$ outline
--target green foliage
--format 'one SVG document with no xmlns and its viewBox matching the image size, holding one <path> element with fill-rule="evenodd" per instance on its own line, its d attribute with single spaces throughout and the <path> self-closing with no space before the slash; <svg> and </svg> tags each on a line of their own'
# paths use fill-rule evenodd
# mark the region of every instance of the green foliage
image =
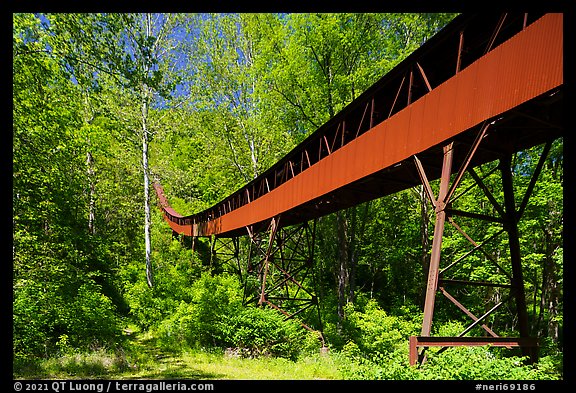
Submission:
<svg viewBox="0 0 576 393">
<path fill-rule="evenodd" d="M 16 378 L 23 377 L 28 378 L 33 377 L 37 379 L 60 379 L 81 378 L 85 379 L 98 378 L 104 378 L 121 373 L 132 371 L 123 350 L 112 351 L 103 349 L 99 349 L 94 351 L 83 353 L 75 353 L 65 354 L 41 361 L 37 359 L 29 359 L 25 360 L 19 359 L 14 362 L 14 374 Z"/>
<path fill-rule="evenodd" d="M 190 348 L 220 345 L 222 322 L 226 317 L 237 313 L 242 301 L 240 286 L 236 278 L 223 275 L 215 276 L 205 273 L 196 281 L 192 284 L 189 301 L 181 301 L 177 307 L 166 319 L 162 320 L 158 328 L 158 334 L 162 345 L 166 348 L 177 350 L 188 347 Z"/>
<path fill-rule="evenodd" d="M 527 380 L 558 379 L 559 376 L 554 372 L 550 374 L 549 369 L 523 365 L 523 359 L 515 356 L 509 357 L 502 357 L 496 356 L 488 349 L 481 347 L 458 347 L 451 348 L 439 356 L 429 355 L 430 360 L 422 367 L 421 374 L 421 379 L 467 380 L 475 379 L 494 380 Z"/>
<path fill-rule="evenodd" d="M 221 322 L 222 343 L 228 346 L 247 350 L 250 356 L 269 355 L 295 359 L 303 348 L 305 332 L 298 322 L 294 320 L 285 320 L 284 316 L 277 311 L 269 308 L 245 308 L 236 315 L 229 316 Z"/>
<path fill-rule="evenodd" d="M 266 169 L 408 55 L 454 16 L 450 14 L 153 14 L 31 14 L 13 14 L 13 351 L 16 364 L 24 364 L 33 358 L 46 357 L 44 376 L 62 371 L 64 376 L 96 376 L 127 371 L 122 355 L 105 352 L 127 346 L 121 328 L 131 322 L 153 337 L 160 348 L 181 353 L 200 348 L 233 348 L 254 355 L 267 355 L 301 360 L 318 351 L 319 339 L 273 309 L 243 307 L 241 284 L 231 276 L 209 274 L 208 259 L 199 255 L 207 246 L 199 240 L 193 253 L 186 239 L 173 239 L 158 210 L 152 209 L 152 257 L 155 285 L 149 289 L 143 269 L 142 136 L 150 137 L 150 173 L 161 180 L 173 206 L 181 213 L 194 213 L 214 204 Z M 407 339 L 419 329 L 434 216 L 420 189 L 414 188 L 349 209 L 337 217 L 333 214 L 318 220 L 315 248 L 316 287 L 324 331 L 331 353 L 316 364 L 336 363 L 346 379 L 554 379 L 562 377 L 563 312 L 563 139 L 555 141 L 519 226 L 531 334 L 542 338 L 542 360 L 532 368 L 502 349 L 490 348 L 451 348 L 440 354 L 430 349 L 429 361 L 419 368 L 408 367 Z M 483 245 L 487 255 L 475 251 L 446 272 L 445 278 L 507 283 L 511 268 L 505 233 Z M 508 288 L 450 288 L 451 293 L 477 316 L 508 295 Z M 521 202 L 543 148 L 538 146 L 515 155 L 513 169 L 517 207 Z M 434 335 L 457 335 L 464 329 L 466 317 L 444 298 L 435 304 Z M 447 224 L 443 244 L 442 268 L 469 252 L 473 246 L 455 228 Z M 473 187 L 454 203 L 453 208 L 490 215 L 499 214 L 481 189 Z M 484 242 L 502 226 L 464 217 L 452 217 L 476 243 Z M 506 304 L 485 322 L 498 333 L 518 330 L 512 304 Z M 502 185 L 493 162 L 474 169 L 500 204 L 503 200 Z M 351 250 L 343 266 L 338 259 L 345 244 Z M 475 184 L 467 172 L 458 191 Z M 137 352 L 138 361 L 153 363 L 155 358 Z M 241 253 L 247 253 L 248 242 L 241 242 Z M 142 120 L 147 121 L 147 133 L 142 135 Z M 150 104 L 144 116 L 141 103 Z M 337 314 L 345 302 L 343 319 Z M 141 29 L 150 21 L 150 32 Z"/>
<path fill-rule="evenodd" d="M 353 342 L 357 345 L 360 352 L 367 354 L 376 352 L 385 353 L 394 352 L 400 346 L 405 347 L 410 335 L 415 335 L 420 327 L 417 322 L 396 316 L 390 315 L 380 308 L 375 300 L 371 299 L 366 305 L 362 311 L 353 309 L 355 308 L 349 303 L 346 309 L 346 322 L 345 327 Z"/>
<path fill-rule="evenodd" d="M 95 284 L 90 283 L 82 285 L 79 289 L 70 308 L 70 314 L 64 318 L 69 330 L 79 343 L 75 344 L 81 347 L 85 347 L 92 342 L 86 340 L 95 337 L 110 342 L 114 342 L 118 335 L 119 329 L 119 322 L 115 313 L 115 309 L 110 299 L 101 293 Z"/>
<path fill-rule="evenodd" d="M 178 308 L 181 302 L 190 302 L 194 295 L 191 283 L 200 276 L 201 267 L 195 258 L 185 259 L 190 256 L 188 251 L 184 249 L 175 241 L 175 247 L 168 246 L 167 249 L 175 249 L 171 252 L 167 250 L 164 254 L 154 254 L 155 263 L 157 268 L 155 276 L 155 284 L 153 288 L 149 288 L 142 274 L 142 270 L 137 267 L 131 278 L 135 281 L 129 285 L 125 295 L 130 308 L 130 312 L 138 326 L 143 329 L 153 328 Z"/>
<path fill-rule="evenodd" d="M 419 367 L 409 365 L 406 354 L 399 351 L 387 354 L 377 353 L 368 358 L 360 358 L 347 364 L 343 369 L 343 375 L 345 379 L 382 380 L 556 380 L 561 378 L 557 371 L 551 368 L 547 360 L 534 366 L 525 365 L 522 358 L 516 357 L 504 357 L 496 356 L 489 349 L 481 347 L 457 347 L 451 348 L 440 355 L 428 354 L 428 361 Z"/>
<path fill-rule="evenodd" d="M 13 307 L 13 324 L 14 352 L 16 357 L 43 356 L 50 353 L 65 353 L 75 349 L 82 349 L 104 347 L 113 347 L 121 340 L 120 329 L 120 321 L 115 308 L 111 300 L 103 294 L 96 284 L 88 282 L 79 287 L 76 291 L 52 286 L 37 288 L 30 286 L 16 292 Z"/>
<path fill-rule="evenodd" d="M 408 362 L 408 336 L 419 334 L 420 316 L 406 313 L 396 316 L 388 315 L 371 299 L 362 310 L 347 306 L 346 328 L 350 339 L 336 356 L 338 358 L 343 356 L 347 361 L 340 360 L 343 377 L 347 379 L 363 379 L 410 380 L 420 379 L 463 380 L 528 380 L 557 379 L 561 378 L 558 365 L 558 359 L 545 358 L 533 366 L 526 365 L 523 359 L 500 351 L 496 348 L 482 347 L 459 347 L 449 348 L 440 355 L 437 349 L 430 348 L 427 353 L 427 361 L 419 367 L 410 366 Z M 437 336 L 454 336 L 464 329 L 462 324 L 455 321 L 449 321 L 437 327 Z"/>
<path fill-rule="evenodd" d="M 241 355 L 250 356 L 270 355 L 295 359 L 301 352 L 310 351 L 314 346 L 318 350 L 319 342 L 318 337 L 308 337 L 301 325 L 295 320 L 286 321 L 284 316 L 277 311 L 269 308 L 244 307 L 241 303 L 242 294 L 237 278 L 225 275 L 212 276 L 204 273 L 192 286 L 192 294 L 190 302 L 182 301 L 171 314 L 158 325 L 157 332 L 160 344 L 165 350 L 180 351 L 192 348 L 218 347 L 225 348 L 235 348 Z"/>
</svg>

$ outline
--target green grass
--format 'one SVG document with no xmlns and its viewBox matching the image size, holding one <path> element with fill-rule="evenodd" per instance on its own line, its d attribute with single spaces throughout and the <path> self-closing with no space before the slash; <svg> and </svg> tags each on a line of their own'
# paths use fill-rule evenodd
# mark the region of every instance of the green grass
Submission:
<svg viewBox="0 0 576 393">
<path fill-rule="evenodd" d="M 336 367 L 329 358 L 323 359 L 319 357 L 308 357 L 295 362 L 280 358 L 233 358 L 218 354 L 195 351 L 193 352 L 186 352 L 177 357 L 168 357 L 161 359 L 155 364 L 144 364 L 137 372 L 125 373 L 119 376 L 125 378 L 183 378 L 206 379 L 233 379 L 237 380 L 250 379 L 339 379 L 339 373 Z"/>
<path fill-rule="evenodd" d="M 543 357 L 537 368 L 522 365 L 514 358 L 497 357 L 481 348 L 459 348 L 448 351 L 441 357 L 432 357 L 423 368 L 414 369 L 407 364 L 407 353 L 397 351 L 385 355 L 381 354 L 372 361 L 355 359 L 350 348 L 325 354 L 315 353 L 302 356 L 296 361 L 283 358 L 262 356 L 255 358 L 245 358 L 226 354 L 221 350 L 185 350 L 179 353 L 163 350 L 151 334 L 128 331 L 122 346 L 115 350 L 98 349 L 89 353 L 68 353 L 61 356 L 33 361 L 24 361 L 16 359 L 13 363 L 13 379 L 182 379 L 205 380 L 302 380 L 381 379 L 519 379 L 562 379 L 561 357 Z"/>
<path fill-rule="evenodd" d="M 82 354 L 70 354 L 44 360 L 23 362 L 14 361 L 14 379 L 69 379 L 73 378 L 84 379 L 199 379 L 218 379 L 251 380 L 265 379 L 274 380 L 299 379 L 305 380 L 324 379 L 341 379 L 337 361 L 330 355 L 313 354 L 294 361 L 282 358 L 265 357 L 253 358 L 244 358 L 225 355 L 223 352 L 208 352 L 199 350 L 187 351 L 177 354 L 161 351 L 154 343 L 153 338 L 146 334 L 137 334 L 132 337 L 126 350 L 114 351 L 101 350 Z"/>
<path fill-rule="evenodd" d="M 147 358 L 140 356 L 133 362 L 128 359 L 123 360 L 117 355 L 101 351 L 93 353 L 69 355 L 37 362 L 15 365 L 14 379 L 68 379 L 72 378 L 136 379 L 227 379 L 241 380 L 272 379 L 278 380 L 289 379 L 340 379 L 340 374 L 334 361 L 328 356 L 312 356 L 301 359 L 295 362 L 280 358 L 232 358 L 220 354 L 197 351 L 183 353 L 179 355 L 161 356 L 154 358 Z"/>
</svg>

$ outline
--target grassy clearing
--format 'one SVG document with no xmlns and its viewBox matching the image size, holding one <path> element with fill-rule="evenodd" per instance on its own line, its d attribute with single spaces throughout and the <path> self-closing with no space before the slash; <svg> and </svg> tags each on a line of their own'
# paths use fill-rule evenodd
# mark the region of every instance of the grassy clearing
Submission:
<svg viewBox="0 0 576 393">
<path fill-rule="evenodd" d="M 280 358 L 232 358 L 219 354 L 196 351 L 184 353 L 177 357 L 169 357 L 161 359 L 155 364 L 147 364 L 136 372 L 124 373 L 118 376 L 124 378 L 183 378 L 206 379 L 233 379 L 238 380 L 251 379 L 273 379 L 277 380 L 288 379 L 339 379 L 339 372 L 330 358 L 310 357 L 302 359 L 296 362 Z"/>
<path fill-rule="evenodd" d="M 101 351 L 96 353 L 67 355 L 61 357 L 23 365 L 15 365 L 14 379 L 57 379 L 84 378 L 125 379 L 227 379 L 241 380 L 272 379 L 276 380 L 293 379 L 340 379 L 340 374 L 334 361 L 328 356 L 312 356 L 294 362 L 280 358 L 232 358 L 220 354 L 197 351 L 183 353 L 176 356 L 163 356 L 145 359 L 140 355 L 132 364 L 129 359 L 122 359 L 116 354 Z"/>
<path fill-rule="evenodd" d="M 265 357 L 253 358 L 244 358 L 225 355 L 221 352 L 190 351 L 179 354 L 166 353 L 155 346 L 152 338 L 144 334 L 133 337 L 127 350 L 111 351 L 100 350 L 85 354 L 69 354 L 56 358 L 32 362 L 14 362 L 14 379 L 69 379 L 73 378 L 84 379 L 196 379 L 200 380 L 211 379 L 256 380 L 261 379 L 278 380 L 299 379 L 303 380 L 326 379 L 341 379 L 337 362 L 332 356 L 316 354 L 304 357 L 295 362 L 282 358 Z"/>
</svg>

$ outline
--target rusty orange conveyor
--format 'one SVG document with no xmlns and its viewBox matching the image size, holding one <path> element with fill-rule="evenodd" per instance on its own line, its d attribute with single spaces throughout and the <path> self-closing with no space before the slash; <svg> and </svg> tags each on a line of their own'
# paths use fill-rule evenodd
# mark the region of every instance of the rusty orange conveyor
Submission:
<svg viewBox="0 0 576 393">
<path fill-rule="evenodd" d="M 284 179 L 273 187 L 269 184 L 277 179 L 268 172 L 236 193 L 237 199 L 229 198 L 207 210 L 193 215 L 183 216 L 171 208 L 159 184 L 154 185 L 167 222 L 175 232 L 189 236 L 215 236 L 228 237 L 238 235 L 251 225 L 266 223 L 274 217 L 282 215 L 284 225 L 305 221 L 360 202 L 389 194 L 416 185 L 410 162 L 414 155 L 422 156 L 431 178 L 438 178 L 440 172 L 431 164 L 440 145 L 452 140 L 465 144 L 470 138 L 469 132 L 486 121 L 493 123 L 489 143 L 475 165 L 496 159 L 499 149 L 522 149 L 561 135 L 550 119 L 529 124 L 544 106 L 556 114 L 554 96 L 562 95 L 563 75 L 563 14 L 544 14 L 460 70 L 456 69 L 452 75 L 411 102 L 409 92 L 407 105 L 378 123 L 367 126 L 366 130 L 344 143 L 344 126 L 330 140 L 317 136 L 318 148 L 312 147 L 311 142 L 299 145 L 288 156 L 295 158 L 283 161 Z M 421 68 L 423 80 L 430 85 L 421 66 L 426 61 L 424 56 L 422 61 L 412 58 L 398 65 L 405 67 L 410 62 Z M 456 35 L 465 29 L 460 24 L 447 34 Z M 434 65 L 430 59 L 426 67 L 430 76 Z M 358 100 L 366 103 L 368 109 L 370 97 L 362 96 Z M 317 153 L 316 162 L 310 162 L 309 155 L 313 152 Z M 400 90 L 390 92 L 397 98 L 402 94 Z M 459 62 L 463 52 L 455 50 Z M 359 125 L 368 124 L 363 115 Z M 428 58 L 433 58 L 433 47 Z M 517 131 L 523 127 L 528 131 Z"/>
</svg>

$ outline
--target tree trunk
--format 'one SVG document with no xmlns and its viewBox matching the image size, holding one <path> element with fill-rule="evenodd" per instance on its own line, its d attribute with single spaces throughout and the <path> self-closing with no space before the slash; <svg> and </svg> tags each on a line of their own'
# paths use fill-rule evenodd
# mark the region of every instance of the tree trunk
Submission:
<svg viewBox="0 0 576 393">
<path fill-rule="evenodd" d="M 351 219 L 348 253 L 348 295 L 347 302 L 354 303 L 355 297 L 355 288 L 356 284 L 355 282 L 357 249 L 356 246 L 357 241 L 356 240 L 357 236 L 356 232 L 357 212 L 357 207 L 353 207 L 349 210 L 352 216 Z"/>
<path fill-rule="evenodd" d="M 94 165 L 93 158 L 89 150 L 86 154 L 87 158 L 86 162 L 87 166 L 87 171 L 89 186 L 89 213 L 88 228 L 89 234 L 94 235 L 95 233 L 95 192 L 94 169 Z"/>
<path fill-rule="evenodd" d="M 142 138 L 142 160 L 144 183 L 144 200 L 145 220 L 144 225 L 145 247 L 145 256 L 147 284 L 151 289 L 153 286 L 153 272 L 151 260 L 151 244 L 150 225 L 151 221 L 150 214 L 149 170 L 148 157 L 148 138 L 149 134 L 148 125 L 149 101 L 151 97 L 151 88 L 145 81 L 142 85 L 142 104 L 141 108 Z M 151 13 L 146 14 L 146 38 L 152 37 L 152 28 Z M 144 76 L 148 78 L 150 70 L 149 66 L 145 65 L 143 69 Z M 150 59 L 144 59 L 145 63 Z"/>
<path fill-rule="evenodd" d="M 338 317 L 338 322 L 339 328 L 341 328 L 341 324 L 344 318 L 344 306 L 346 303 L 346 290 L 348 283 L 348 253 L 347 224 L 345 214 L 343 210 L 336 212 L 337 230 L 339 271 L 338 272 L 338 305 L 337 309 Z"/>
<path fill-rule="evenodd" d="M 147 91 L 147 86 L 144 86 L 144 93 L 142 103 L 142 160 L 144 183 L 144 200 L 145 220 L 144 225 L 145 247 L 146 275 L 148 286 L 153 288 L 153 275 L 151 261 L 151 249 L 150 226 L 150 203 L 149 180 L 148 149 L 148 131 L 147 127 L 148 105 L 147 101 L 148 97 Z"/>
<path fill-rule="evenodd" d="M 558 308 L 560 295 L 558 287 L 557 272 L 556 264 L 553 255 L 556 247 L 552 239 L 552 235 L 550 231 L 546 230 L 546 254 L 545 261 L 547 274 L 543 277 L 545 277 L 542 294 L 547 294 L 546 305 L 548 316 L 547 334 L 554 342 L 558 343 L 559 335 L 559 325 L 557 319 L 559 312 Z"/>
</svg>

